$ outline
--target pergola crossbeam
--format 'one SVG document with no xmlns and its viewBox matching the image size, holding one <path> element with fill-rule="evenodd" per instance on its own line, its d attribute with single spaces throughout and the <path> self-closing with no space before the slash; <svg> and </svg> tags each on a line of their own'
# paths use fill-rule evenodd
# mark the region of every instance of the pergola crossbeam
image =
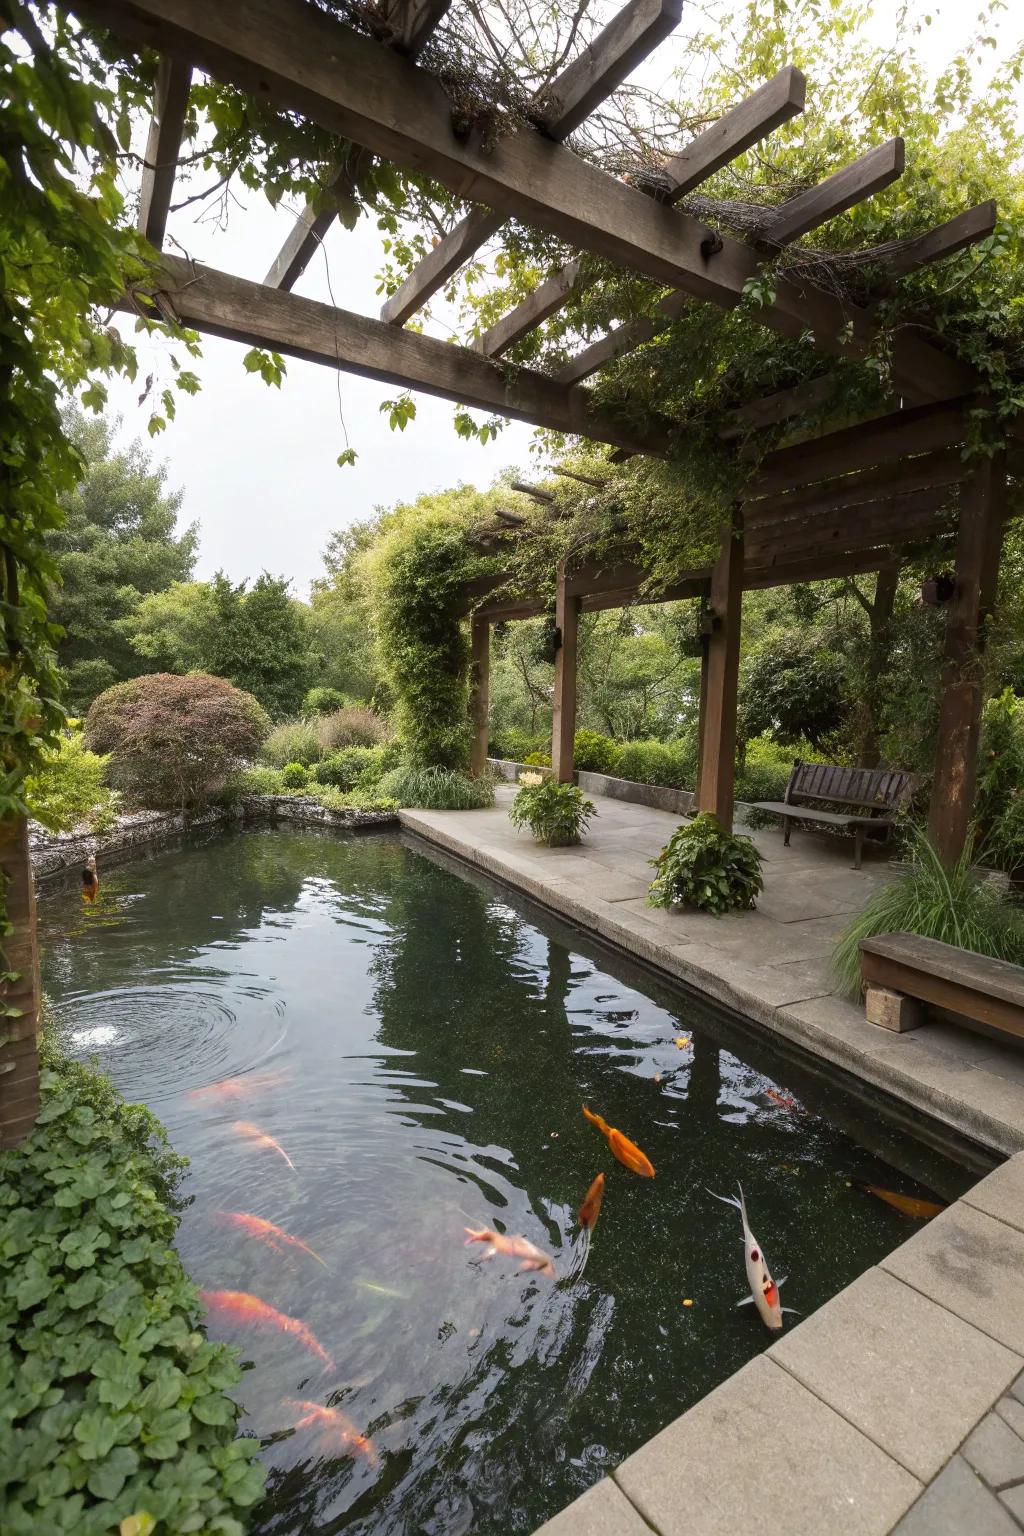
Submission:
<svg viewBox="0 0 1024 1536">
<path fill-rule="evenodd" d="M 782 204 L 757 230 L 757 238 L 776 246 L 788 244 L 890 185 L 902 175 L 905 167 L 905 146 L 902 138 L 896 137 L 867 152 L 820 183 Z"/>
<path fill-rule="evenodd" d="M 546 376 L 522 368 L 509 375 L 470 349 L 387 326 L 382 322 L 172 257 L 164 257 L 165 276 L 149 287 L 167 295 L 181 323 L 201 331 L 256 345 L 405 388 L 414 389 L 552 429 L 656 454 L 663 451 L 667 436 L 656 427 L 650 431 L 621 427 L 610 414 L 594 408 L 586 391 L 565 389 Z M 138 312 L 144 306 L 141 296 L 128 295 L 122 307 Z"/>
<path fill-rule="evenodd" d="M 490 357 L 500 356 L 562 307 L 579 287 L 580 263 L 572 260 L 536 288 L 530 295 L 487 330 L 475 344 L 475 349 Z"/>
<path fill-rule="evenodd" d="M 668 184 L 667 201 L 674 202 L 689 192 L 782 124 L 803 111 L 806 94 L 806 78 L 796 66 L 786 66 L 760 88 L 724 114 L 698 136 L 665 167 L 664 176 Z"/>
<path fill-rule="evenodd" d="M 154 110 L 150 125 L 142 177 L 137 227 L 150 243 L 158 249 L 163 246 L 192 79 L 191 65 L 186 61 L 161 57 L 158 64 L 154 98 Z"/>
<path fill-rule="evenodd" d="M 782 448 L 766 457 L 746 493 L 746 499 L 794 490 L 839 474 L 897 461 L 911 455 L 935 452 L 962 441 L 966 431 L 966 401 L 959 399 L 890 413 L 832 433 Z"/>
<path fill-rule="evenodd" d="M 781 525 L 806 516 L 860 505 L 895 495 L 958 484 L 971 472 L 958 449 L 953 448 L 884 464 L 838 477 L 832 480 L 810 483 L 787 493 L 745 503 L 745 521 L 748 532 Z"/>
</svg>

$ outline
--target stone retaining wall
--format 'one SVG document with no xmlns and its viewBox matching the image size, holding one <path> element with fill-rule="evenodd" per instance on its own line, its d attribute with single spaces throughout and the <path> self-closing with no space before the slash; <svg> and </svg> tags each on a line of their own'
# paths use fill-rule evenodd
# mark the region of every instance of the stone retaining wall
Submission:
<svg viewBox="0 0 1024 1536">
<path fill-rule="evenodd" d="M 93 854 L 101 865 L 115 864 L 130 858 L 143 849 L 151 849 L 189 832 L 206 827 L 246 822 L 289 820 L 302 824 L 348 830 L 398 823 L 398 812 L 359 809 L 329 810 L 310 797 L 282 795 L 250 795 L 229 807 L 216 807 L 197 815 L 166 811 L 143 811 L 122 815 L 111 829 L 98 835 L 86 827 L 63 834 L 53 834 L 32 823 L 30 845 L 33 870 L 37 878 L 82 865 Z"/>
</svg>

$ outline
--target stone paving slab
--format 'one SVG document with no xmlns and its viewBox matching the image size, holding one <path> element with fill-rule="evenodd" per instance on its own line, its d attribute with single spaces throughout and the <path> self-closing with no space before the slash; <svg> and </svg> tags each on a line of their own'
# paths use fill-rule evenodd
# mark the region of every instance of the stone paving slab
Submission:
<svg viewBox="0 0 1024 1536">
<path fill-rule="evenodd" d="M 763 1536 L 884 1536 L 920 1493 L 921 1483 L 766 1355 L 752 1361 L 630 1457 L 616 1470 L 615 1480 L 652 1528 L 664 1536 L 737 1536 L 748 1531 Z"/>
<path fill-rule="evenodd" d="M 589 1489 L 535 1532 L 533 1536 L 651 1536 L 651 1530 L 622 1492 L 610 1478 L 605 1478 Z"/>
<path fill-rule="evenodd" d="M 998 1492 L 1024 1482 L 1024 1442 L 997 1411 L 987 1415 L 968 1437 L 962 1448 L 962 1456 L 991 1490 Z"/>
<path fill-rule="evenodd" d="M 934 1476 L 962 1442 L 964 1427 L 986 1412 L 1022 1370 L 1022 1358 L 886 1272 L 872 1268 L 771 1347 L 769 1355 L 924 1483 Z"/>
<path fill-rule="evenodd" d="M 928 1223 L 922 1230 L 882 1260 L 881 1267 L 1017 1353 L 1024 1357 L 1024 1234 L 961 1201 Z"/>
<path fill-rule="evenodd" d="M 964 1201 L 975 1208 L 1024 1232 L 1024 1154 L 1011 1158 L 976 1185 L 963 1196 Z"/>
<path fill-rule="evenodd" d="M 963 1458 L 958 1455 L 948 1464 L 895 1529 L 892 1536 L 1019 1536 L 1019 1528 L 997 1497 L 990 1492 Z"/>
</svg>

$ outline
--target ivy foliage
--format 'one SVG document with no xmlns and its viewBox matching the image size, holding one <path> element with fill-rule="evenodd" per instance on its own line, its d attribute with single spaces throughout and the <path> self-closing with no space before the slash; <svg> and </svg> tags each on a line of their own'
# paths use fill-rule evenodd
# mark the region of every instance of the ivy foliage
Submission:
<svg viewBox="0 0 1024 1536">
<path fill-rule="evenodd" d="M 464 768 L 469 757 L 470 729 L 467 713 L 469 645 L 465 622 L 470 581 L 487 569 L 488 561 L 467 537 L 474 520 L 479 521 L 488 508 L 489 497 L 467 490 L 420 497 L 414 505 L 396 508 L 366 556 L 364 565 L 380 663 L 395 704 L 395 723 L 406 761 L 412 768 Z"/>
<path fill-rule="evenodd" d="M 226 1393 L 242 1379 L 235 1350 L 204 1338 L 197 1292 L 172 1245 L 176 1227 L 175 1186 L 185 1161 L 172 1152 L 162 1126 L 144 1106 L 124 1103 L 107 1079 L 47 1046 L 38 1127 L 17 1150 L 0 1153 L 0 1434 L 0 1503 L 8 1536 L 36 1536 L 42 1531 L 88 1536 L 121 1530 L 242 1536 L 242 1515 L 262 1497 L 265 1471 L 255 1459 L 258 1441 L 235 1438 L 239 1407 Z"/>
</svg>

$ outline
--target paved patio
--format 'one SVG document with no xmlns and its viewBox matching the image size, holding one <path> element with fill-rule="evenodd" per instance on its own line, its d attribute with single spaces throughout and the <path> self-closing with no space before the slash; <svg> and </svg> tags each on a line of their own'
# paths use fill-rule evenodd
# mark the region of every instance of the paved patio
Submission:
<svg viewBox="0 0 1024 1536">
<path fill-rule="evenodd" d="M 914 1236 L 667 1427 L 535 1534 L 549 1536 L 731 1536 L 742 1530 L 787 1536 L 1020 1536 L 1024 1521 L 1024 1152 L 1003 1164 Z M 848 844 L 795 832 L 790 850 L 774 830 L 753 833 L 765 857 L 765 890 L 758 911 L 719 919 L 647 908 L 648 863 L 679 821 L 674 814 L 602 798 L 593 832 L 579 849 L 543 849 L 512 830 L 505 813 L 513 790 L 501 788 L 497 808 L 484 812 L 402 812 L 404 826 L 537 899 L 564 917 L 785 1036 L 1002 1153 L 1024 1147 L 1024 1052 L 943 1023 L 899 1036 L 866 1023 L 862 1008 L 835 995 L 828 959 L 844 919 L 892 872 L 880 860 L 852 872 Z"/>
<path fill-rule="evenodd" d="M 679 822 L 677 815 L 601 796 L 598 815 L 584 844 L 575 848 L 545 849 L 511 827 L 506 812 L 515 790 L 501 785 L 494 810 L 458 812 L 402 811 L 402 825 L 518 888 L 581 927 L 837 1065 L 1004 1156 L 1024 1148 L 1024 1050 L 955 1026 L 938 1023 L 901 1035 L 867 1024 L 862 1007 L 837 995 L 830 967 L 830 954 L 847 918 L 893 872 L 882 856 L 866 855 L 863 871 L 851 869 L 851 841 L 794 831 L 788 850 L 778 829 L 759 830 L 752 834 L 764 856 L 765 888 L 756 911 L 716 918 L 702 913 L 668 912 L 645 904 L 652 873 L 650 862 Z"/>
</svg>

